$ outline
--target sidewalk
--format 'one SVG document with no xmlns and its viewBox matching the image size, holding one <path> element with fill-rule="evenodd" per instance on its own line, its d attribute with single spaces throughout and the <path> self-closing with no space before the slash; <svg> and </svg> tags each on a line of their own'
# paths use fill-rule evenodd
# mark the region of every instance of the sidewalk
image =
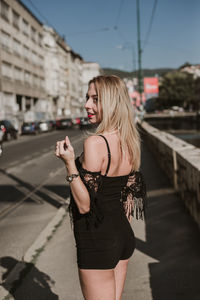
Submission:
<svg viewBox="0 0 200 300">
<path fill-rule="evenodd" d="M 124 293 L 122 300 L 195 300 L 200 299 L 200 286 L 199 282 L 200 274 L 200 243 L 199 230 L 186 210 L 183 204 L 170 185 L 165 175 L 160 169 L 148 149 L 144 146 L 142 161 L 143 162 L 142 169 L 147 184 L 148 196 L 148 210 L 146 223 L 139 221 L 134 221 L 133 226 L 137 242 L 136 250 L 130 261 Z M 69 218 L 67 215 L 37 259 L 36 264 L 26 276 L 20 286 L 15 293 L 13 299 L 20 300 L 49 300 L 53 299 L 66 300 L 83 300 L 80 289 L 76 265 L 75 246 L 73 235 L 70 224 Z"/>
</svg>

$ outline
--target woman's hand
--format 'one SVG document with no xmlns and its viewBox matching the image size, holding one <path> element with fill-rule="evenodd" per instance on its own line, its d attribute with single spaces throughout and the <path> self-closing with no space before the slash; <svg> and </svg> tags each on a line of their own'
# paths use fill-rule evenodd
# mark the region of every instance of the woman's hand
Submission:
<svg viewBox="0 0 200 300">
<path fill-rule="evenodd" d="M 56 147 L 55 154 L 58 158 L 62 159 L 66 165 L 67 167 L 70 163 L 70 162 L 74 161 L 75 157 L 74 149 L 73 148 L 67 135 L 65 138 L 65 140 L 59 141 L 56 143 Z"/>
</svg>

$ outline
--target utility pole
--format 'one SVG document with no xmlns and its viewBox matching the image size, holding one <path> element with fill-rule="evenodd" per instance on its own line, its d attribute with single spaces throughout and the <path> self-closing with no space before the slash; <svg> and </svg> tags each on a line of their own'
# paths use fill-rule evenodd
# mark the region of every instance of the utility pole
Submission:
<svg viewBox="0 0 200 300">
<path fill-rule="evenodd" d="M 142 62 L 142 53 L 140 37 L 140 10 L 139 3 L 140 5 L 140 0 L 136 0 L 136 4 L 137 20 L 137 30 L 138 48 L 138 89 L 140 96 L 140 102 L 142 105 L 142 100 L 143 84 L 142 67 L 141 68 Z"/>
</svg>

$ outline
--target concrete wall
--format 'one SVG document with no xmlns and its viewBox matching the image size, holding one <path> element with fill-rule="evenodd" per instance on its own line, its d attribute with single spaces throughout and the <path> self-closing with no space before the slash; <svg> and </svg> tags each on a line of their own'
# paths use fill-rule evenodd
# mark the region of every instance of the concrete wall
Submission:
<svg viewBox="0 0 200 300">
<path fill-rule="evenodd" d="M 174 187 L 179 193 L 186 206 L 196 222 L 197 222 L 200 227 L 200 149 L 168 133 L 161 131 L 150 125 L 147 122 L 143 121 L 139 126 L 141 132 L 143 133 L 145 141 L 152 152 L 156 158 L 161 167 L 168 177 Z"/>
</svg>

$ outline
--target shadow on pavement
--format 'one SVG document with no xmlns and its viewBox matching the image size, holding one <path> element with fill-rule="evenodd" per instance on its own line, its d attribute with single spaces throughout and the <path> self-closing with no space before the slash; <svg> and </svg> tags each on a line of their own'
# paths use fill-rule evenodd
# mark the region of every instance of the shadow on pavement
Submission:
<svg viewBox="0 0 200 300">
<path fill-rule="evenodd" d="M 40 271 L 31 263 L 26 263 L 18 261 L 14 258 L 7 256 L 9 257 L 4 257 L 0 258 L 0 266 L 6 269 L 6 270 L 2 277 L 2 281 L 3 281 L 2 285 L 4 289 L 8 290 L 15 300 L 36 300 L 34 299 L 41 300 L 46 299 L 51 300 L 55 300 L 59 299 L 57 295 L 53 293 L 51 289 L 55 282 L 46 274 Z M 24 265 L 25 263 L 26 268 L 22 271 L 21 275 L 22 281 L 15 281 L 12 287 L 6 280 L 9 273 L 17 263 Z M 27 272 L 28 276 L 26 277 Z"/>
<path fill-rule="evenodd" d="M 142 169 L 147 183 L 147 190 L 149 194 L 146 224 L 146 242 L 137 239 L 137 249 L 160 262 L 156 263 L 149 263 L 150 284 L 152 292 L 152 296 L 154 300 L 186 300 L 190 299 L 195 300 L 200 299 L 200 285 L 199 281 L 200 275 L 200 240 L 199 229 L 197 225 L 189 214 L 180 198 L 173 190 L 164 172 L 161 170 L 156 161 L 147 148 L 143 145 Z"/>
<path fill-rule="evenodd" d="M 20 201 L 27 194 L 35 190 L 35 186 L 27 182 L 22 180 L 16 176 L 1 169 L 0 168 L 0 173 L 1 173 L 6 176 L 15 181 L 15 184 L 12 185 L 8 184 L 0 185 L 1 193 L 1 204 L 6 204 L 7 203 L 14 204 Z M 63 202 L 69 195 L 70 191 L 69 186 L 61 185 L 44 185 L 33 193 L 31 196 L 26 199 L 26 202 L 31 202 L 35 201 L 34 199 L 34 195 L 41 197 L 42 198 L 40 199 L 45 201 L 51 205 L 57 208 L 60 208 L 62 204 L 63 205 L 62 201 L 58 201 L 62 199 L 63 197 Z M 47 190 L 46 191 L 42 191 L 42 187 L 43 187 Z"/>
</svg>

